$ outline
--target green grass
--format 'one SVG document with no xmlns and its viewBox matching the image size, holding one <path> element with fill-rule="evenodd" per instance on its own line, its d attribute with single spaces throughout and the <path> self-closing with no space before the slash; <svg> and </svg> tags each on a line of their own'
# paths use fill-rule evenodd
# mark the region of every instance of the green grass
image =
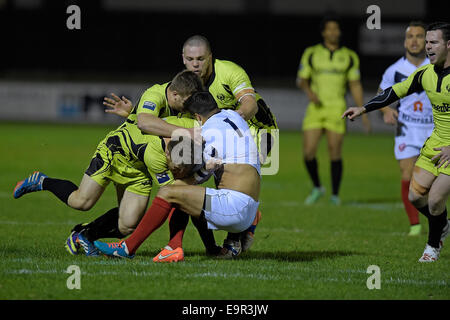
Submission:
<svg viewBox="0 0 450 320">
<path fill-rule="evenodd" d="M 408 221 L 401 204 L 399 168 L 392 154 L 393 137 L 389 135 L 368 135 L 348 134 L 344 143 L 344 173 L 341 191 L 342 206 L 335 207 L 328 204 L 330 186 L 329 165 L 325 141 L 321 142 L 318 158 L 322 182 L 327 188 L 327 195 L 315 206 L 305 207 L 302 202 L 311 189 L 301 157 L 301 134 L 296 132 L 281 132 L 280 137 L 280 169 L 277 175 L 263 177 L 260 201 L 263 218 L 256 231 L 256 240 L 251 250 L 236 261 L 216 261 L 206 257 L 200 240 L 193 226 L 189 225 L 184 238 L 185 262 L 176 264 L 154 264 L 151 260 L 168 241 L 167 223 L 152 235 L 142 246 L 133 260 L 122 260 L 68 255 L 63 245 L 73 225 L 93 219 L 116 205 L 115 193 L 111 185 L 90 212 L 79 212 L 64 205 L 49 192 L 32 193 L 18 200 L 12 199 L 12 190 L 17 182 L 37 168 L 52 177 L 66 178 L 78 184 L 97 144 L 112 127 L 1 123 L 0 128 L 2 155 L 0 159 L 0 299 L 269 299 L 450 299 L 449 275 L 450 252 L 446 247 L 437 263 L 421 264 L 417 262 L 425 246 L 427 225 L 421 217 L 424 232 L 416 238 L 407 237 Z M 65 284 L 69 276 L 65 271 L 72 264 L 81 268 L 81 290 L 69 290 Z M 365 284 L 369 276 L 366 272 L 369 265 L 378 265 L 381 271 L 381 290 L 369 290 Z M 220 231 L 215 233 L 218 244 L 222 242 L 226 232 Z"/>
</svg>

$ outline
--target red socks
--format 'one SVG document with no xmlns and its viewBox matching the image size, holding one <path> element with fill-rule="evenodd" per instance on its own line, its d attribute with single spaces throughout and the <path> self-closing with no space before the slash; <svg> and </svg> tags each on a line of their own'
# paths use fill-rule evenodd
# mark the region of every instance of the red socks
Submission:
<svg viewBox="0 0 450 320">
<path fill-rule="evenodd" d="M 133 233 L 125 241 L 128 250 L 130 255 L 134 254 L 141 244 L 156 230 L 165 222 L 171 212 L 171 210 L 175 210 L 170 203 L 163 199 L 159 197 L 155 197 L 150 207 L 147 211 L 137 227 Z"/>
<path fill-rule="evenodd" d="M 402 200 L 407 214 L 411 225 L 414 225 L 419 224 L 419 217 L 417 209 L 412 205 L 408 198 L 410 180 L 402 180 L 401 183 L 401 190 Z"/>
</svg>

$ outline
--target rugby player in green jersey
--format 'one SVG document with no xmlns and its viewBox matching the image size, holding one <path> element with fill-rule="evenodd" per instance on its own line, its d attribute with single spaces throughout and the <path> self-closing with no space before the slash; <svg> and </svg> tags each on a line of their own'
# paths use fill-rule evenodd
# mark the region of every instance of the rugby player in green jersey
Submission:
<svg viewBox="0 0 450 320">
<path fill-rule="evenodd" d="M 261 163 L 264 163 L 276 142 L 271 132 L 278 129 L 276 119 L 263 99 L 254 89 L 248 76 L 244 69 L 232 62 L 213 58 L 209 41 L 204 36 L 194 35 L 186 40 L 183 45 L 182 54 L 183 62 L 186 68 L 200 76 L 205 87 L 213 96 L 220 109 L 231 109 L 237 111 L 247 122 L 260 154 Z M 253 242 L 255 229 L 261 217 L 261 212 L 258 210 L 256 219 L 248 231 L 240 234 L 229 233 L 224 242 L 223 257 L 228 258 L 236 256 L 242 251 L 248 250 Z M 111 112 L 119 115 L 126 114 L 131 108 L 126 99 L 116 97 L 105 102 L 111 108 Z M 154 134 L 146 129 L 142 127 L 143 131 Z"/>
<path fill-rule="evenodd" d="M 194 92 L 202 90 L 202 85 L 197 75 L 188 71 L 183 71 L 175 76 L 171 82 L 162 86 L 156 85 L 151 88 L 157 88 L 152 94 L 159 99 L 152 104 L 143 102 L 133 111 L 119 128 L 111 132 L 100 142 L 88 168 L 85 173 L 79 187 L 71 181 L 51 178 L 40 172 L 35 172 L 26 179 L 18 182 L 14 190 L 14 198 L 19 198 L 25 194 L 36 191 L 47 190 L 51 192 L 70 207 L 79 210 L 85 211 L 91 209 L 103 193 L 109 183 L 113 182 L 117 191 L 119 206 L 112 209 L 88 225 L 73 231 L 66 244 L 68 251 L 74 254 L 78 251 L 77 240 L 82 243 L 87 255 L 94 255 L 99 254 L 91 242 L 99 238 L 108 237 L 120 238 L 132 232 L 146 209 L 152 185 L 152 180 L 159 184 L 167 183 L 174 180 L 169 170 L 164 170 L 167 165 L 164 151 L 160 150 L 155 152 L 155 148 L 161 148 L 161 138 L 142 134 L 136 123 L 141 112 L 155 112 L 160 116 L 166 116 L 182 110 L 184 100 Z M 178 128 L 185 126 L 194 127 L 187 122 L 194 119 L 178 119 L 174 121 L 167 121 L 168 125 Z M 85 230 L 84 234 L 79 232 Z"/>
<path fill-rule="evenodd" d="M 434 128 L 431 135 L 426 141 L 415 164 L 409 190 L 409 200 L 418 210 L 428 218 L 429 226 L 428 241 L 419 262 L 432 262 L 438 259 L 445 239 L 450 232 L 450 222 L 447 218 L 446 202 L 450 193 L 450 63 L 450 24 L 439 22 L 428 26 L 426 36 L 426 51 L 431 63 L 419 68 L 404 81 L 397 83 L 381 92 L 362 107 L 352 107 L 346 110 L 342 116 L 352 120 L 363 114 L 386 106 L 412 93 L 425 91 L 432 105 Z"/>
<path fill-rule="evenodd" d="M 306 199 L 305 204 L 309 205 L 318 201 L 324 194 L 325 190 L 320 181 L 316 155 L 321 136 L 326 135 L 331 166 L 332 194 L 329 202 L 336 205 L 340 204 L 339 189 L 342 177 L 343 167 L 341 151 L 344 135 L 346 130 L 345 123 L 339 118 L 346 108 L 346 99 L 347 85 L 358 107 L 363 105 L 363 90 L 360 82 L 359 59 L 354 51 L 340 45 L 340 39 L 341 31 L 336 17 L 325 17 L 321 24 L 321 32 L 324 42 L 307 48 L 302 55 L 297 77 L 297 86 L 305 92 L 310 101 L 305 114 L 302 127 L 303 133 L 303 148 L 304 160 L 307 171 L 313 183 L 313 189 Z M 366 115 L 363 120 L 366 131 L 370 131 L 370 123 Z"/>
</svg>

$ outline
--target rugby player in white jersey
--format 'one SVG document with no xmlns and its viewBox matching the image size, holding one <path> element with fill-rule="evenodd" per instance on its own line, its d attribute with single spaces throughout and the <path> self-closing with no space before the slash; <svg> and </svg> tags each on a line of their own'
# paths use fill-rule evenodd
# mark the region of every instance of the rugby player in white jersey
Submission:
<svg viewBox="0 0 450 320">
<path fill-rule="evenodd" d="M 185 103 L 186 110 L 192 113 L 202 124 L 202 136 L 205 142 L 203 153 L 203 157 L 206 163 L 216 162 L 211 172 L 207 172 L 203 169 L 196 173 L 188 180 L 183 181 L 178 180 L 173 184 L 160 189 L 151 206 L 131 236 L 124 241 L 111 243 L 95 242 L 96 247 L 102 252 L 107 255 L 132 258 L 139 247 L 149 235 L 161 226 L 175 207 L 195 217 L 206 219 L 209 229 L 216 230 L 224 230 L 235 233 L 246 230 L 252 223 L 256 215 L 260 189 L 260 165 L 258 151 L 246 122 L 237 112 L 230 110 L 220 110 L 212 95 L 208 92 L 196 92 Z M 201 183 L 212 174 L 219 180 L 217 189 L 207 188 L 195 185 L 188 185 L 192 183 Z"/>
<path fill-rule="evenodd" d="M 421 226 L 418 211 L 411 203 L 408 199 L 409 187 L 415 162 L 425 141 L 431 134 L 434 126 L 433 124 L 432 107 L 425 91 L 414 93 L 401 99 L 396 108 L 387 107 L 380 109 L 383 113 L 384 122 L 393 125 L 397 125 L 394 151 L 395 157 L 398 161 L 401 173 L 401 196 L 410 224 L 410 229 L 408 235 L 412 236 L 419 235 L 421 231 Z M 380 92 L 404 80 L 418 68 L 430 63 L 425 52 L 425 32 L 426 27 L 422 22 L 414 21 L 409 24 L 406 30 L 405 35 L 404 46 L 406 51 L 404 56 L 399 59 L 393 64 L 387 68 L 383 75 L 379 88 Z"/>
</svg>

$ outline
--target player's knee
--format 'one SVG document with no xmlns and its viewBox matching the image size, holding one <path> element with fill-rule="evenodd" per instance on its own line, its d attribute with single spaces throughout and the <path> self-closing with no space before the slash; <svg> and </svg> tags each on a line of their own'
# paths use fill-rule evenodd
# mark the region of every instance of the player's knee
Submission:
<svg viewBox="0 0 450 320">
<path fill-rule="evenodd" d="M 127 236 L 134 232 L 136 226 L 130 226 L 123 224 L 119 219 L 119 223 L 118 227 L 119 231 L 123 236 Z"/>
<path fill-rule="evenodd" d="M 430 214 L 434 216 L 440 215 L 445 210 L 446 202 L 446 198 L 440 195 L 434 194 L 430 194 L 428 198 L 428 203 Z"/>
<path fill-rule="evenodd" d="M 413 178 L 410 183 L 408 198 L 411 203 L 417 207 L 418 204 L 420 207 L 420 202 L 424 202 L 422 201 L 427 198 L 426 197 L 428 193 L 428 189 L 418 184 Z"/>
<path fill-rule="evenodd" d="M 157 196 L 167 201 L 168 202 L 172 202 L 174 196 L 173 187 L 171 186 L 164 186 L 159 189 Z"/>
</svg>

